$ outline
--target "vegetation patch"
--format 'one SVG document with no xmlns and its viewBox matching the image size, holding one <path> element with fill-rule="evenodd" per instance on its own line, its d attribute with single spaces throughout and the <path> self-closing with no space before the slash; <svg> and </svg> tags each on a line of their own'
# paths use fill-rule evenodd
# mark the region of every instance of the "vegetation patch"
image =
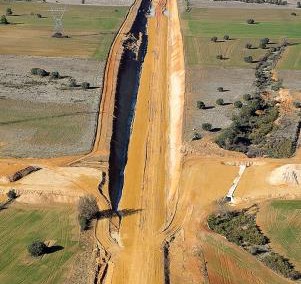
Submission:
<svg viewBox="0 0 301 284">
<path fill-rule="evenodd" d="M 266 265 L 275 271 L 275 272 L 293 280 L 301 279 L 301 273 L 296 270 L 289 260 L 272 250 L 269 244 L 269 240 L 260 230 L 256 223 L 257 206 L 255 205 L 249 208 L 239 211 L 227 211 L 217 214 L 213 214 L 208 217 L 208 225 L 210 229 L 226 237 L 229 241 L 234 243 L 246 250 L 256 257 Z"/>
<path fill-rule="evenodd" d="M 1 211 L 0 225 L 1 229 L 0 234 L 1 241 L 0 252 L 0 283 L 6 283 L 15 284 L 22 283 L 27 284 L 50 283 L 66 283 L 66 278 L 72 266 L 74 256 L 82 250 L 79 243 L 79 231 L 76 227 L 76 216 L 74 208 L 68 206 L 60 207 L 46 207 L 48 206 L 38 207 L 24 206 L 14 203 L 6 209 Z M 42 257 L 32 257 L 28 252 L 27 247 L 39 239 L 48 246 L 47 253 Z M 40 254 L 40 245 L 34 245 L 34 253 Z"/>
<path fill-rule="evenodd" d="M 280 117 L 279 105 L 277 101 L 278 92 L 281 87 L 282 82 L 272 78 L 272 71 L 288 44 L 287 42 L 283 42 L 279 47 L 274 47 L 269 49 L 264 57 L 262 57 L 256 67 L 255 78 L 254 85 L 255 89 L 252 95 L 248 94 L 244 95 L 244 103 L 232 117 L 232 122 L 231 126 L 227 128 L 217 137 L 216 141 L 219 146 L 225 149 L 243 152 L 250 157 L 263 156 L 267 156 L 276 158 L 289 157 L 293 155 L 295 149 L 299 131 L 299 122 L 298 111 L 296 108 L 289 116 L 285 115 Z M 264 37 L 261 41 L 262 44 L 269 44 L 269 39 Z M 290 130 L 287 125 L 291 125 Z"/>
</svg>

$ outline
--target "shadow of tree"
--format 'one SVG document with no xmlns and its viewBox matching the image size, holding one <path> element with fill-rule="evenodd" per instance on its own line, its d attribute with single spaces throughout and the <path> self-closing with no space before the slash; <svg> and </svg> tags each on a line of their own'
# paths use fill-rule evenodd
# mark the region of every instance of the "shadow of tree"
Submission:
<svg viewBox="0 0 301 284">
<path fill-rule="evenodd" d="M 109 209 L 105 210 L 99 211 L 96 217 L 99 220 L 107 218 L 110 218 L 115 216 L 119 217 L 123 217 L 127 216 L 132 215 L 141 211 L 143 210 L 141 209 L 126 209 L 115 211 L 111 209 Z"/>
<path fill-rule="evenodd" d="M 45 250 L 45 254 L 50 254 L 64 249 L 64 247 L 59 245 L 54 245 L 50 247 L 47 247 L 46 252 Z"/>
</svg>

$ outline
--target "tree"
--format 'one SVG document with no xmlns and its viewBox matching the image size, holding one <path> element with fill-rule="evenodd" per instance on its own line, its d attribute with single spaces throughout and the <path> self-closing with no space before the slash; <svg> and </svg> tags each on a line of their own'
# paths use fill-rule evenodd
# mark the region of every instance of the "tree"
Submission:
<svg viewBox="0 0 301 284">
<path fill-rule="evenodd" d="M 297 8 L 301 8 L 301 2 L 297 2 Z"/>
<path fill-rule="evenodd" d="M 38 68 L 37 72 L 37 76 L 38 75 L 42 77 L 45 77 L 49 75 L 49 71 L 48 73 L 46 70 Z"/>
<path fill-rule="evenodd" d="M 37 18 L 42 18 L 42 15 L 38 13 L 36 14 Z"/>
<path fill-rule="evenodd" d="M 296 16 L 298 15 L 294 12 L 292 12 L 291 14 L 292 16 Z"/>
<path fill-rule="evenodd" d="M 89 220 L 86 218 L 82 216 L 78 216 L 78 219 L 81 231 L 84 231 L 88 229 L 89 227 Z"/>
<path fill-rule="evenodd" d="M 223 58 L 223 55 L 220 54 L 216 56 L 217 59 L 222 60 L 223 60 L 224 56 Z"/>
<path fill-rule="evenodd" d="M 1 16 L 0 20 L 0 24 L 9 24 L 9 23 L 5 15 L 4 15 L 2 16 Z"/>
<path fill-rule="evenodd" d="M 259 48 L 264 49 L 266 49 L 266 44 L 262 42 L 261 43 L 260 41 Z"/>
<path fill-rule="evenodd" d="M 9 16 L 13 14 L 13 13 L 11 8 L 7 8 L 6 11 L 6 15 Z"/>
<path fill-rule="evenodd" d="M 7 197 L 12 200 L 12 199 L 16 199 L 17 198 L 17 194 L 14 189 L 12 189 L 7 192 Z"/>
<path fill-rule="evenodd" d="M 224 40 L 229 40 L 230 38 L 230 36 L 228 35 L 224 35 L 223 39 L 224 37 Z"/>
<path fill-rule="evenodd" d="M 47 247 L 44 242 L 40 241 L 33 241 L 27 248 L 28 252 L 32 255 L 30 256 L 36 257 L 40 256 L 46 253 L 47 249 Z"/>
<path fill-rule="evenodd" d="M 249 24 L 254 24 L 255 22 L 255 20 L 253 19 L 248 19 L 246 22 Z"/>
<path fill-rule="evenodd" d="M 84 196 L 79 198 L 78 207 L 79 216 L 85 217 L 88 220 L 90 220 L 96 217 L 99 210 L 95 197 L 91 196 Z"/>
<path fill-rule="evenodd" d="M 193 136 L 192 137 L 192 141 L 199 140 L 202 138 L 200 134 L 198 132 L 194 132 Z"/>
<path fill-rule="evenodd" d="M 223 92 L 224 91 L 223 87 L 219 87 L 217 88 L 218 92 Z"/>
<path fill-rule="evenodd" d="M 267 44 L 270 42 L 269 38 L 262 38 L 261 40 L 260 38 L 260 43 Z"/>
<path fill-rule="evenodd" d="M 59 79 L 60 77 L 60 76 L 59 72 L 55 71 L 54 71 L 50 73 L 50 78 L 53 79 Z"/>
<path fill-rule="evenodd" d="M 252 44 L 250 43 L 246 43 L 245 48 L 250 49 L 252 48 Z"/>
<path fill-rule="evenodd" d="M 234 105 L 236 108 L 241 108 L 243 105 L 241 101 L 236 101 L 235 100 Z"/>
<path fill-rule="evenodd" d="M 202 101 L 197 101 L 197 108 L 200 109 L 205 109 L 205 107 L 206 107 L 204 102 Z"/>
<path fill-rule="evenodd" d="M 212 129 L 212 125 L 209 123 L 203 123 L 202 125 L 202 129 L 206 131 L 210 131 Z"/>
<path fill-rule="evenodd" d="M 246 56 L 245 58 L 244 56 L 244 61 L 247 63 L 253 63 L 253 57 L 251 56 Z"/>
<path fill-rule="evenodd" d="M 69 86 L 70 88 L 77 87 L 77 83 L 75 79 L 74 78 L 70 78 L 69 81 Z"/>
<path fill-rule="evenodd" d="M 216 100 L 216 104 L 219 105 L 223 105 L 224 104 L 224 100 L 221 98 L 220 98 Z"/>
<path fill-rule="evenodd" d="M 90 88 L 90 83 L 86 82 L 84 82 L 81 84 L 81 88 L 85 90 Z"/>
<path fill-rule="evenodd" d="M 218 38 L 215 36 L 211 38 L 212 43 L 213 42 L 217 42 Z"/>
</svg>

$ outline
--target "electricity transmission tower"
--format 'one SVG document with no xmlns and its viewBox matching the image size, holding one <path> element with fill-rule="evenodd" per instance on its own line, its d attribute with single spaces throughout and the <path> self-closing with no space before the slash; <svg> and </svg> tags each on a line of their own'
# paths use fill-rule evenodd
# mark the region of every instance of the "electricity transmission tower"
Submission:
<svg viewBox="0 0 301 284">
<path fill-rule="evenodd" d="M 56 4 L 52 4 L 50 7 L 49 12 L 50 12 L 54 22 L 54 34 L 60 35 L 59 34 L 63 35 L 63 30 L 64 32 L 63 25 L 63 17 L 66 10 L 66 5 L 61 6 Z"/>
</svg>

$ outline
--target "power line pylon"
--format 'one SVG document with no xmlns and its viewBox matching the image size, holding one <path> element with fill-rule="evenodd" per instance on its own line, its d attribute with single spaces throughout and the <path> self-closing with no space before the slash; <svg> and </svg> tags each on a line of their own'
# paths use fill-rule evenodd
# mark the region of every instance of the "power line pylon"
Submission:
<svg viewBox="0 0 301 284">
<path fill-rule="evenodd" d="M 66 10 L 66 5 L 51 4 L 49 11 L 50 12 L 54 22 L 54 35 L 63 35 L 64 30 L 63 25 L 63 17 Z"/>
</svg>

